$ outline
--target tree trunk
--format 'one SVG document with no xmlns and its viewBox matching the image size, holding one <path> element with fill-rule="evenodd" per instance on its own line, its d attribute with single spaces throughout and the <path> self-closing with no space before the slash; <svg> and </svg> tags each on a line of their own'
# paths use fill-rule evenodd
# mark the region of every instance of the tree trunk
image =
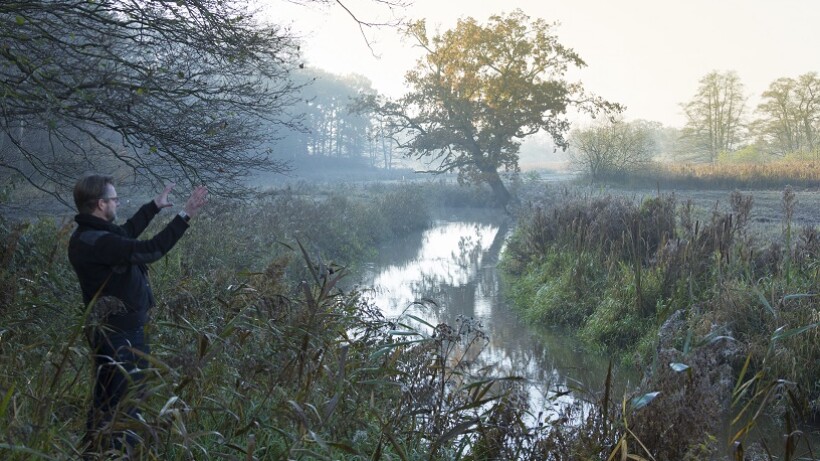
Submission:
<svg viewBox="0 0 820 461">
<path fill-rule="evenodd" d="M 491 187 L 496 202 L 501 208 L 505 208 L 510 203 L 511 195 L 501 180 L 500 176 L 496 170 L 492 170 L 490 171 L 485 171 L 484 174 L 486 181 Z"/>
</svg>

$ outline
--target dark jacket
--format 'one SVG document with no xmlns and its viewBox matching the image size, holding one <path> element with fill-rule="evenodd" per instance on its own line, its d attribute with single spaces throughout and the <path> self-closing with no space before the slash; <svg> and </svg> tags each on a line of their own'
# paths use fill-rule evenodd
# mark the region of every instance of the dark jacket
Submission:
<svg viewBox="0 0 820 461">
<path fill-rule="evenodd" d="M 174 217 L 165 228 L 148 241 L 136 239 L 160 210 L 152 200 L 143 206 L 124 224 L 120 226 L 89 214 L 80 214 L 75 217 L 78 226 L 70 238 L 68 252 L 69 259 L 79 279 L 84 302 L 87 306 L 99 291 L 99 298 L 117 298 L 120 309 L 111 310 L 100 319 L 104 324 L 122 330 L 143 326 L 148 321 L 148 311 L 155 303 L 147 275 L 147 264 L 156 261 L 169 252 L 189 226 L 180 216 Z"/>
</svg>

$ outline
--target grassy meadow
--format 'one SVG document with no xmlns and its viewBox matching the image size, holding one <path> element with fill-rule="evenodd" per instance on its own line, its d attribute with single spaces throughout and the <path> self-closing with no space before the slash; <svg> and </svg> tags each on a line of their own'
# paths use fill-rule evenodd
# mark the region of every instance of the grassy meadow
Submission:
<svg viewBox="0 0 820 461">
<path fill-rule="evenodd" d="M 469 320 L 418 332 L 399 320 L 387 319 L 344 281 L 345 267 L 360 265 L 384 242 L 428 225 L 434 208 L 481 205 L 485 191 L 436 182 L 399 185 L 339 186 L 320 192 L 299 186 L 269 191 L 251 202 L 213 201 L 169 256 L 151 266 L 151 279 L 158 302 L 149 333 L 152 349 L 145 396 L 135 396 L 143 410 L 141 421 L 117 421 L 109 430 L 129 428 L 145 440 L 130 459 L 153 460 L 324 460 L 453 460 L 722 459 L 726 442 L 713 440 L 724 400 L 732 401 L 739 441 L 759 417 L 758 408 L 785 410 L 784 429 L 801 417 L 796 412 L 818 398 L 818 297 L 818 233 L 792 224 L 800 206 L 786 196 L 779 241 L 754 242 L 752 205 L 745 194 L 726 195 L 732 211 L 702 210 L 680 198 L 663 195 L 636 201 L 623 196 L 579 192 L 567 185 L 547 186 L 527 181 L 515 185 L 521 198 L 518 229 L 508 245 L 503 264 L 510 291 L 527 320 L 576 327 L 582 337 L 647 368 L 645 384 L 627 396 L 613 395 L 609 372 L 602 393 L 576 393 L 579 404 L 560 409 L 558 416 L 547 419 L 539 408 L 529 408 L 521 382 L 471 367 L 462 351 L 488 340 Z M 36 220 L 0 219 L 0 457 L 11 460 L 78 459 L 92 377 L 79 287 L 66 258 L 66 244 L 74 225 L 70 220 L 42 217 Z M 767 448 L 779 457 L 806 453 L 793 432 L 783 443 Z M 152 235 L 169 217 L 161 215 L 145 235 Z M 105 459 L 125 459 L 126 453 L 110 452 Z M 675 432 L 659 425 L 674 420 Z"/>
</svg>

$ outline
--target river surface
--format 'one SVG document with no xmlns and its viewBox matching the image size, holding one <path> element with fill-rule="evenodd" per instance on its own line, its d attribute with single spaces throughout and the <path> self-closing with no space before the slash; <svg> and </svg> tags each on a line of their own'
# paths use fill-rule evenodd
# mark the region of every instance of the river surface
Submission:
<svg viewBox="0 0 820 461">
<path fill-rule="evenodd" d="M 466 218 L 460 216 L 437 219 L 429 229 L 393 242 L 389 247 L 381 248 L 377 258 L 366 266 L 363 272 L 361 285 L 373 288 L 368 296 L 387 318 L 401 318 L 428 334 L 432 333 L 430 326 L 412 320 L 411 315 L 422 319 L 430 325 L 442 323 L 454 326 L 467 319 L 477 321 L 489 339 L 478 359 L 481 366 L 492 366 L 496 376 L 518 376 L 526 379 L 532 413 L 554 414 L 555 407 L 547 405 L 546 398 L 565 404 L 573 401 L 569 394 L 556 399 L 556 394 L 569 388 L 602 389 L 606 377 L 609 359 L 601 354 L 592 352 L 565 332 L 548 330 L 524 323 L 504 298 L 496 265 L 510 231 L 506 219 L 480 214 Z M 620 379 L 621 388 L 626 380 Z"/>
</svg>

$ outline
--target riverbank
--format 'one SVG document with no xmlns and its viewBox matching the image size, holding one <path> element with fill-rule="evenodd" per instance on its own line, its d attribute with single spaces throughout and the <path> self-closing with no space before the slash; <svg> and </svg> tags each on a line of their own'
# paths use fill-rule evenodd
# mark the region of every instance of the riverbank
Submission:
<svg viewBox="0 0 820 461">
<path fill-rule="evenodd" d="M 524 316 L 532 322 L 563 325 L 575 329 L 583 339 L 619 355 L 622 361 L 650 370 L 640 392 L 658 397 L 645 411 L 634 414 L 630 426 L 641 441 L 679 454 L 705 443 L 725 414 L 740 415 L 731 436 L 740 440 L 758 415 L 750 409 L 775 408 L 797 421 L 806 409 L 817 407 L 820 396 L 819 337 L 818 259 L 820 252 L 817 222 L 797 224 L 796 216 L 816 217 L 816 207 L 798 213 L 802 197 L 789 189 L 780 193 L 780 212 L 754 213 L 755 195 L 726 192 L 725 205 L 700 209 L 682 193 L 636 197 L 635 193 L 578 193 L 565 189 L 563 199 L 533 200 L 520 214 L 519 226 L 508 247 L 503 263 L 509 290 Z M 771 397 L 772 392 L 800 395 L 802 399 L 788 403 Z M 782 219 L 761 222 L 757 217 L 779 215 Z M 676 425 L 674 433 L 663 428 Z M 664 420 L 662 427 L 651 421 Z"/>
</svg>

